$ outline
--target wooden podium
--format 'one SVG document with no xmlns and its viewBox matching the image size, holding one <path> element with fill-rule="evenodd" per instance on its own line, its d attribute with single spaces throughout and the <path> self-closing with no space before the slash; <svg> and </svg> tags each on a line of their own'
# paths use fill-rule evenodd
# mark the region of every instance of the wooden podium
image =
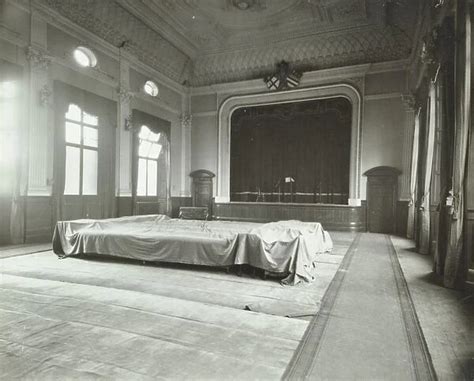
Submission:
<svg viewBox="0 0 474 381">
<path fill-rule="evenodd" d="M 213 181 L 215 174 L 207 170 L 201 169 L 189 173 L 192 178 L 192 199 L 193 207 L 180 207 L 180 218 L 187 219 L 208 219 L 212 214 Z"/>
</svg>

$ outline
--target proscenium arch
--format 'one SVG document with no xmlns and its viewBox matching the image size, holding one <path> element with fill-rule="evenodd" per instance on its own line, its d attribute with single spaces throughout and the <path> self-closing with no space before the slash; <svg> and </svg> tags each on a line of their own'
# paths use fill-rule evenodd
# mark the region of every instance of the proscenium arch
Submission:
<svg viewBox="0 0 474 381">
<path fill-rule="evenodd" d="M 237 108 L 286 103 L 341 97 L 348 99 L 351 103 L 352 107 L 351 132 L 350 163 L 349 196 L 348 205 L 360 205 L 360 170 L 361 154 L 360 150 L 361 140 L 361 109 L 362 105 L 360 93 L 353 85 L 343 83 L 290 90 L 290 91 L 231 96 L 223 101 L 219 108 L 218 119 L 218 148 L 216 188 L 215 202 L 230 202 L 230 155 L 231 133 L 231 115 Z"/>
</svg>

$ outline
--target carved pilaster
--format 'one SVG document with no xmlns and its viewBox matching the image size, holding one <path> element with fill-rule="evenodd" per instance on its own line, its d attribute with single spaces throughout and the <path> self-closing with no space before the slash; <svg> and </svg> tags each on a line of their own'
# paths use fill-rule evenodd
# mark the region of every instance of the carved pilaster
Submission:
<svg viewBox="0 0 474 381">
<path fill-rule="evenodd" d="M 44 85 L 43 85 L 39 91 L 39 102 L 41 106 L 46 106 L 50 105 L 53 92 L 50 86 L 46 84 Z"/>
<path fill-rule="evenodd" d="M 406 93 L 401 95 L 402 102 L 405 110 L 405 124 L 403 132 L 403 144 L 402 151 L 403 149 L 402 164 L 402 173 L 399 179 L 400 199 L 405 200 L 410 200 L 410 185 L 411 163 L 413 144 L 413 137 L 415 118 L 416 98 L 410 93 Z"/>
<path fill-rule="evenodd" d="M 118 95 L 119 100 L 122 106 L 123 105 L 128 105 L 133 98 L 134 98 L 135 94 L 127 88 L 123 86 L 119 86 L 116 90 Z"/>
<path fill-rule="evenodd" d="M 128 131 L 133 127 L 132 115 L 131 113 L 130 104 L 131 100 L 135 97 L 135 93 L 134 93 L 124 86 L 119 86 L 116 90 L 118 98 L 120 105 L 121 112 L 124 118 L 124 129 Z"/>
<path fill-rule="evenodd" d="M 181 187 L 180 196 L 184 197 L 188 197 L 190 194 L 189 174 L 191 167 L 191 137 L 192 115 L 186 112 L 180 115 L 179 119 L 181 126 Z"/>
</svg>

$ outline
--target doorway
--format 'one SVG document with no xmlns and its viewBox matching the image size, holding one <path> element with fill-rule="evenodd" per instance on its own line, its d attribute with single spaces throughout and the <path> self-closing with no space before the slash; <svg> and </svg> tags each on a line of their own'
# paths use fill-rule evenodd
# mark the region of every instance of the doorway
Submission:
<svg viewBox="0 0 474 381">
<path fill-rule="evenodd" d="M 381 166 L 383 167 L 376 167 L 364 173 L 367 178 L 367 227 L 369 232 L 390 234 L 395 233 L 396 227 L 396 209 L 398 190 L 398 178 L 400 171 L 396 168 Z"/>
</svg>

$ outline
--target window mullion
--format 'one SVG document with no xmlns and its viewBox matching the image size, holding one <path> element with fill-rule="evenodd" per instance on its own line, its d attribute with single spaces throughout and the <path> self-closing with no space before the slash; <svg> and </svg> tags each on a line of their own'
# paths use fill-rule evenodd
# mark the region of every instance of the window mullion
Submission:
<svg viewBox="0 0 474 381">
<path fill-rule="evenodd" d="M 156 163 L 156 197 L 158 197 L 158 188 L 159 184 L 158 175 L 159 172 L 158 159 L 154 160 Z"/>
<path fill-rule="evenodd" d="M 145 195 L 148 196 L 148 159 L 145 159 L 145 165 L 146 179 L 145 188 L 146 192 L 145 190 Z"/>
<path fill-rule="evenodd" d="M 83 195 L 83 133 L 84 135 L 82 120 L 82 112 L 81 115 L 81 135 L 80 154 L 80 195 Z"/>
</svg>

